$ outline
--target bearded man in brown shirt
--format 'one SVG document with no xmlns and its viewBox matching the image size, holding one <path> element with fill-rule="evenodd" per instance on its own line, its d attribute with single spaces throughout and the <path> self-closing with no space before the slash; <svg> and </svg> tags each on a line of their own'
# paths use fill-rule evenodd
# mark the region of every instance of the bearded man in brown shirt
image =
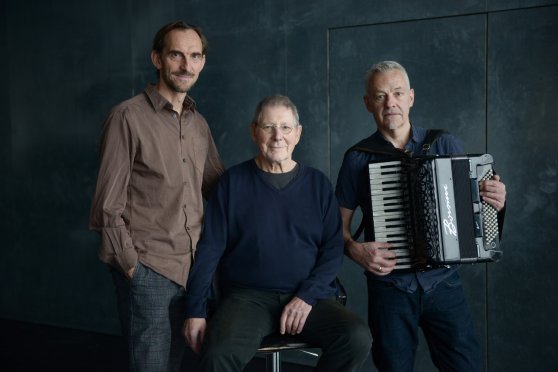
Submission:
<svg viewBox="0 0 558 372">
<path fill-rule="evenodd" d="M 201 230 L 203 210 L 203 197 L 207 198 L 223 171 L 223 166 L 206 121 L 195 109 L 195 103 L 188 95 L 204 66 L 208 42 L 198 27 L 180 21 L 165 25 L 154 37 L 151 58 L 160 75 L 157 84 L 147 86 L 144 92 L 114 107 L 105 122 L 101 141 L 99 173 L 90 216 L 90 228 L 99 232 L 101 236 L 100 259 L 110 266 L 117 293 L 119 314 L 123 333 L 128 342 L 130 369 L 134 371 L 179 371 L 185 345 L 181 333 L 184 316 L 185 285 Z"/>
</svg>

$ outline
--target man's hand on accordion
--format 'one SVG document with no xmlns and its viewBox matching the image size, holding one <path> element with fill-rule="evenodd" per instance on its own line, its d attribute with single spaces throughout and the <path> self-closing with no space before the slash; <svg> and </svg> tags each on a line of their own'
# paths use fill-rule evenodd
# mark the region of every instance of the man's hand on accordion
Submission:
<svg viewBox="0 0 558 372">
<path fill-rule="evenodd" d="M 502 210 L 505 204 L 506 196 L 506 188 L 505 184 L 500 181 L 499 175 L 494 175 L 491 179 L 486 181 L 480 182 L 480 194 L 484 200 L 498 211 L 498 212 Z"/>
<path fill-rule="evenodd" d="M 352 237 L 350 229 L 351 221 L 355 210 L 340 207 L 340 212 L 343 223 L 343 234 L 345 245 L 345 254 L 366 270 L 378 275 L 387 275 L 394 269 L 396 262 L 395 253 L 389 250 L 392 244 L 380 242 L 365 242 L 363 243 L 355 241 Z"/>
<path fill-rule="evenodd" d="M 357 242 L 351 239 L 345 243 L 345 248 L 348 254 L 356 263 L 360 265 L 368 271 L 381 276 L 391 273 L 396 264 L 395 253 L 389 250 L 391 243 L 375 242 Z"/>
</svg>

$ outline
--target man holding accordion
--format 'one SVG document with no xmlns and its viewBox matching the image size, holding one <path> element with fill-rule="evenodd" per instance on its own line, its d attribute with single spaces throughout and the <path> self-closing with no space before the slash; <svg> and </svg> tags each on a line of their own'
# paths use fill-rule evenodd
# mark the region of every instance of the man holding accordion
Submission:
<svg viewBox="0 0 558 372">
<path fill-rule="evenodd" d="M 466 301 L 458 271 L 458 265 L 447 265 L 416 267 L 400 270 L 396 269 L 398 258 L 392 243 L 379 241 L 375 238 L 374 227 L 369 223 L 364 226 L 364 242 L 359 242 L 351 234 L 350 227 L 354 211 L 360 206 L 364 221 L 373 221 L 370 188 L 369 162 L 385 159 L 391 159 L 399 152 L 401 156 L 432 155 L 464 155 L 464 150 L 457 138 L 445 132 L 432 139 L 427 130 L 410 124 L 409 113 L 414 101 L 414 94 L 404 67 L 394 61 L 384 61 L 373 65 L 366 76 L 366 94 L 363 99 L 367 109 L 374 117 L 378 130 L 371 136 L 350 149 L 345 155 L 338 177 L 336 191 L 342 217 L 345 245 L 345 254 L 365 269 L 368 288 L 368 318 L 373 337 L 372 355 L 374 363 L 380 371 L 412 371 L 418 342 L 418 328 L 421 327 L 428 343 L 432 359 L 438 369 L 457 371 L 479 371 L 481 366 L 479 345 L 475 335 L 471 314 Z M 492 175 L 487 180 L 479 181 L 478 196 L 481 201 L 498 213 L 499 222 L 503 221 L 506 190 L 498 175 Z M 362 151 L 363 147 L 372 145 L 379 151 Z"/>
</svg>

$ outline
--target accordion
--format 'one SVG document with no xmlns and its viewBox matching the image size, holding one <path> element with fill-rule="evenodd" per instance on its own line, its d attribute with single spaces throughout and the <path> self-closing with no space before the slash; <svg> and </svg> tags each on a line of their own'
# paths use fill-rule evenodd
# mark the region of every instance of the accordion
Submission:
<svg viewBox="0 0 558 372">
<path fill-rule="evenodd" d="M 407 157 L 394 160 L 373 162 L 369 164 L 370 187 L 372 210 L 372 220 L 375 241 L 391 243 L 396 256 L 395 270 L 410 269 L 416 270 L 453 264 L 498 261 L 501 257 L 497 211 L 480 197 L 479 182 L 490 179 L 493 174 L 493 159 L 490 154 L 475 156 L 443 157 Z"/>
</svg>

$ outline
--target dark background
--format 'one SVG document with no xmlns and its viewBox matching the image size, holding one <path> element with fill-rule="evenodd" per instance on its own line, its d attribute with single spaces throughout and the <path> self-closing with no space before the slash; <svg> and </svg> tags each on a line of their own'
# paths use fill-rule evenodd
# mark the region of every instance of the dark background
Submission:
<svg viewBox="0 0 558 372">
<path fill-rule="evenodd" d="M 127 0 L 4 0 L 0 6 L 1 69 L 6 83 L 0 97 L 0 217 L 0 318 L 116 335 L 119 331 L 113 287 L 107 269 L 97 260 L 98 236 L 87 230 L 88 214 L 96 177 L 98 140 L 103 119 L 113 105 L 142 91 L 146 83 L 156 80 L 149 56 L 152 37 L 163 24 L 180 18 L 203 27 L 211 45 L 205 68 L 191 94 L 210 124 L 216 142 L 227 167 L 253 156 L 256 150 L 249 137 L 248 125 L 257 102 L 267 94 L 288 94 L 299 107 L 304 136 L 295 153 L 295 159 L 324 171 L 334 184 L 343 154 L 348 147 L 374 130 L 373 120 L 362 105 L 364 71 L 373 63 L 384 59 L 397 60 L 407 67 L 416 98 L 410 119 L 418 126 L 447 129 L 461 138 L 468 153 L 491 152 L 509 193 L 503 243 L 504 255 L 502 262 L 462 267 L 463 274 L 487 371 L 545 371 L 558 369 L 558 303 L 557 280 L 558 207 L 557 203 L 558 161 L 555 148 L 558 137 L 558 1 L 530 0 L 395 0 L 389 1 L 211 0 L 183 1 Z M 347 259 L 340 275 L 349 293 L 348 306 L 365 318 L 366 296 L 362 270 Z M 425 344 L 421 339 L 416 371 L 433 370 Z M 25 343 L 25 334 L 13 344 Z"/>
</svg>

